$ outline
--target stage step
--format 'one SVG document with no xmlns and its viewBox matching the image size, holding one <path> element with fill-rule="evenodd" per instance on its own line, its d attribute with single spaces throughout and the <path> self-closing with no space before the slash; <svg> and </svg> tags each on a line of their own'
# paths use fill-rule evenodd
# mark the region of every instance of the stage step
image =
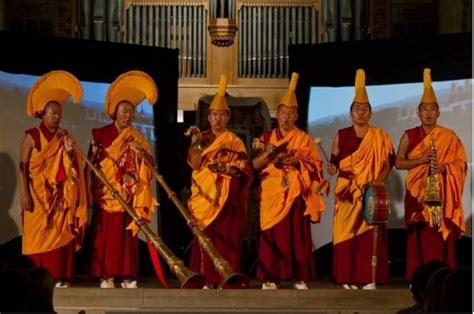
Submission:
<svg viewBox="0 0 474 314">
<path fill-rule="evenodd" d="M 187 312 L 195 313 L 206 312 L 222 313 L 226 312 L 267 313 L 326 313 L 330 314 L 343 313 L 394 313 L 400 309 L 411 306 L 414 302 L 408 288 L 390 287 L 370 291 L 366 290 L 346 290 L 338 288 L 327 289 L 323 288 L 301 291 L 289 289 L 271 290 L 250 289 L 244 290 L 192 290 L 149 288 L 127 289 L 101 289 L 93 287 L 73 287 L 66 289 L 55 289 L 54 296 L 54 305 L 57 312 L 61 314 L 77 313 L 81 311 L 97 314 L 118 312 L 122 313 L 127 312 L 133 313 L 144 312 L 174 313 Z"/>
</svg>

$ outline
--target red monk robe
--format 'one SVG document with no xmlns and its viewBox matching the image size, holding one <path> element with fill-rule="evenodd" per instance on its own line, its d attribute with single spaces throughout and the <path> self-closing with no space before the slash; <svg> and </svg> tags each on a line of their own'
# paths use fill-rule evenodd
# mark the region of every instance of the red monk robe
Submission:
<svg viewBox="0 0 474 314">
<path fill-rule="evenodd" d="M 248 197 L 248 190 L 253 174 L 247 159 L 246 149 L 242 141 L 232 132 L 226 131 L 221 134 L 206 148 L 201 152 L 201 163 L 199 169 L 192 171 L 192 177 L 191 196 L 188 202 L 188 208 L 198 225 L 209 238 L 217 250 L 230 265 L 235 272 L 240 272 L 240 235 L 246 221 Z M 222 280 L 208 256 L 199 245 L 196 237 L 193 241 L 190 265 L 191 270 L 205 274 L 207 278 L 207 285 L 213 285 L 220 284 Z M 220 163 L 230 170 L 232 168 L 237 169 L 237 176 L 226 173 L 217 173 L 210 170 L 209 165 Z"/>
<path fill-rule="evenodd" d="M 261 231 L 259 247 L 259 262 L 257 270 L 257 279 L 264 281 L 276 281 L 288 279 L 294 279 L 298 282 L 315 279 L 315 269 L 312 254 L 311 221 L 320 222 L 320 212 L 325 209 L 322 196 L 314 191 L 314 185 L 322 180 L 321 168 L 322 164 L 313 140 L 304 132 L 295 127 L 283 138 L 279 128 L 264 134 L 261 138 L 266 146 L 269 143 L 278 146 L 288 142 L 287 150 L 298 160 L 298 165 L 280 167 L 273 162 L 267 164 L 260 172 L 261 183 L 260 196 L 260 223 Z"/>
<path fill-rule="evenodd" d="M 91 227 L 91 275 L 102 278 L 120 277 L 130 279 L 136 279 L 138 272 L 138 228 L 132 221 L 130 217 L 98 177 L 91 173 L 92 183 L 90 200 L 93 200 L 93 213 Z M 146 152 L 150 154 L 149 144 L 138 131 L 129 126 L 120 133 L 114 123 L 103 127 L 92 131 L 93 140 L 98 149 L 94 157 L 94 161 L 104 173 L 109 182 L 119 191 L 122 196 L 146 222 L 150 221 L 151 212 L 156 204 L 151 194 L 150 182 L 152 178 L 151 170 L 146 166 L 144 161 L 137 155 L 133 151 L 128 144 L 132 138 L 139 143 Z M 128 187 L 125 183 L 125 175 L 134 178 Z M 119 165 L 117 169 L 116 161 Z"/>
<path fill-rule="evenodd" d="M 425 179 L 429 165 L 420 165 L 409 170 L 406 179 L 405 212 L 405 220 L 408 234 L 407 251 L 407 278 L 411 278 L 414 271 L 431 260 L 441 260 L 451 267 L 455 267 L 455 242 L 465 231 L 464 214 L 462 202 L 462 195 L 467 166 L 466 161 L 466 155 L 462 143 L 453 131 L 437 125 L 430 133 L 428 137 L 421 126 L 406 131 L 409 142 L 407 154 L 408 159 L 416 159 L 429 149 L 431 135 L 434 135 L 438 162 L 446 167 L 446 175 L 439 174 L 440 190 L 444 206 L 442 224 L 440 228 L 433 228 L 429 226 L 428 207 L 423 204 L 425 192 Z"/>
<path fill-rule="evenodd" d="M 373 241 L 373 228 L 364 221 L 362 211 L 362 205 L 363 189 L 365 185 L 377 178 L 383 167 L 384 162 L 389 158 L 393 150 L 390 138 L 384 131 L 378 128 L 370 127 L 364 138 L 358 138 L 353 127 L 338 130 L 338 145 L 340 152 L 338 160 L 332 160 L 332 164 L 338 165 L 339 173 L 335 188 L 335 202 L 333 232 L 333 277 L 336 284 L 364 285 L 372 282 L 371 273 L 371 264 Z M 379 229 L 377 252 L 377 283 L 388 283 L 388 259 L 386 227 L 382 225 Z M 350 175 L 355 175 L 354 180 L 348 180 Z"/>
<path fill-rule="evenodd" d="M 30 135 L 34 141 L 34 145 L 29 164 L 30 190 L 34 206 L 32 212 L 22 211 L 23 224 L 22 253 L 31 257 L 35 262 L 36 266 L 46 268 L 51 274 L 55 281 L 71 281 L 74 270 L 74 252 L 82 246 L 82 239 L 87 218 L 87 207 L 84 181 L 81 171 L 81 162 L 66 152 L 63 143 L 63 136 L 68 133 L 60 128 L 54 135 L 41 123 L 39 127 L 27 130 L 25 133 Z"/>
</svg>

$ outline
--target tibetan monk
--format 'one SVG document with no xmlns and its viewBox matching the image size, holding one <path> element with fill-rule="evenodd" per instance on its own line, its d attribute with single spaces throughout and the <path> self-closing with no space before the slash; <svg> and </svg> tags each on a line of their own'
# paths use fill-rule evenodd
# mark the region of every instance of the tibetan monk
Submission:
<svg viewBox="0 0 474 314">
<path fill-rule="evenodd" d="M 372 282 L 372 268 L 371 263 L 373 251 L 374 227 L 368 224 L 363 217 L 363 199 L 365 187 L 370 184 L 374 186 L 382 186 L 391 169 L 394 155 L 391 139 L 385 131 L 369 124 L 372 111 L 365 86 L 365 72 L 360 68 L 356 73 L 355 88 L 355 96 L 350 108 L 350 116 L 354 125 L 350 127 L 339 130 L 333 142 L 331 161 L 327 168 L 329 175 L 339 174 L 334 191 L 335 195 L 333 230 L 333 278 L 336 283 L 342 285 L 346 289 L 357 289 L 361 286 L 365 289 L 376 289 L 376 283 L 388 283 L 388 258 L 386 229 L 384 225 L 380 225 L 377 240 L 377 251 L 376 282 Z"/>
<path fill-rule="evenodd" d="M 319 157 L 314 140 L 304 132 L 296 127 L 295 123 L 298 118 L 298 107 L 295 92 L 298 77 L 298 73 L 293 73 L 288 90 L 280 102 L 277 112 L 278 128 L 263 134 L 255 143 L 256 155 L 252 162 L 255 169 L 259 172 L 260 184 L 260 226 L 259 261 L 257 271 L 257 278 L 263 282 L 262 289 L 278 289 L 279 281 L 293 279 L 295 289 L 308 289 L 305 282 L 315 278 L 315 269 L 312 252 L 313 246 L 311 234 L 311 222 L 319 222 L 321 213 L 325 208 L 319 187 L 323 183 L 322 168 L 322 162 Z"/>
<path fill-rule="evenodd" d="M 249 186 L 253 177 L 253 172 L 247 158 L 246 148 L 242 140 L 233 133 L 227 130 L 226 126 L 230 117 L 230 111 L 225 98 L 226 77 L 221 75 L 218 91 L 209 108 L 208 115 L 210 130 L 194 134 L 188 153 L 188 163 L 193 170 L 192 175 L 191 197 L 188 201 L 188 208 L 200 228 L 211 241 L 220 254 L 230 265 L 235 272 L 240 272 L 240 236 L 246 221 Z M 205 274 L 207 278 L 205 289 L 219 287 L 222 279 L 216 271 L 215 266 L 200 246 L 198 239 L 194 238 L 192 246 L 190 265 L 191 270 Z"/>
<path fill-rule="evenodd" d="M 158 90 L 152 78 L 144 72 L 138 71 L 130 71 L 121 75 L 111 84 L 106 95 L 105 110 L 113 122 L 106 126 L 92 130 L 91 147 L 89 151 L 89 157 L 104 174 L 108 182 L 119 192 L 121 197 L 130 205 L 145 223 L 150 222 L 152 212 L 157 204 L 152 195 L 151 184 L 153 174 L 139 153 L 139 149 L 150 155 L 151 151 L 150 146 L 144 137 L 132 126 L 135 116 L 135 108 L 146 98 L 150 104 L 154 104 L 158 96 Z M 100 288 L 115 288 L 114 277 L 120 278 L 122 288 L 137 288 L 138 264 L 138 227 L 102 181 L 92 172 L 90 168 L 86 167 L 86 178 L 89 194 L 89 202 L 93 210 L 91 226 L 91 275 L 100 278 Z"/>
<path fill-rule="evenodd" d="M 462 201 L 462 196 L 467 168 L 467 160 L 465 151 L 462 143 L 454 131 L 438 125 L 437 121 L 440 115 L 439 105 L 431 83 L 431 69 L 424 69 L 424 92 L 418 108 L 418 116 L 421 122 L 420 126 L 405 131 L 400 141 L 396 159 L 396 168 L 409 170 L 406 177 L 405 213 L 405 219 L 407 230 L 407 278 L 411 278 L 414 271 L 432 260 L 439 260 L 454 268 L 455 264 L 455 245 L 454 241 L 464 234 L 465 230 L 464 213 Z M 428 193 L 427 177 L 431 169 L 431 174 L 436 180 L 439 203 L 434 205 L 427 201 L 430 197 Z"/>
<path fill-rule="evenodd" d="M 36 116 L 42 120 L 38 127 L 27 130 L 21 145 L 20 158 L 20 192 L 23 223 L 22 246 L 22 253 L 31 257 L 37 266 L 46 268 L 56 282 L 56 287 L 65 288 L 70 286 L 74 269 L 74 252 L 81 248 L 85 225 L 87 221 L 87 201 L 81 161 L 73 149 L 74 139 L 60 126 L 63 105 L 70 96 L 77 102 L 81 101 L 83 92 L 79 81 L 70 73 L 63 71 L 52 71 L 39 78 L 29 92 L 27 102 L 27 116 Z"/>
</svg>

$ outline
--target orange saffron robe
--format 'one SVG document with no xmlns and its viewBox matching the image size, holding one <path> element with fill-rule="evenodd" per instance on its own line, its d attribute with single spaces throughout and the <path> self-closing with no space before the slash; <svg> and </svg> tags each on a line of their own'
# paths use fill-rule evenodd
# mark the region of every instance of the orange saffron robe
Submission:
<svg viewBox="0 0 474 314">
<path fill-rule="evenodd" d="M 319 223 L 321 211 L 325 210 L 325 205 L 321 194 L 315 191 L 315 186 L 321 182 L 322 178 L 322 164 L 314 142 L 310 136 L 296 127 L 281 139 L 278 141 L 276 130 L 272 130 L 269 143 L 278 146 L 288 141 L 287 151 L 291 152 L 297 159 L 299 164 L 299 170 L 295 167 L 277 168 L 273 162 L 268 164 L 260 173 L 261 181 L 260 206 L 260 226 L 262 231 L 272 228 L 287 216 L 293 203 L 297 197 L 302 196 L 305 204 L 305 208 L 304 215 L 310 215 L 311 221 Z M 288 184 L 282 184 L 282 180 L 288 180 Z"/>
<path fill-rule="evenodd" d="M 376 179 L 383 169 L 384 163 L 390 156 L 393 151 L 392 141 L 387 133 L 381 129 L 370 126 L 368 131 L 364 137 L 357 150 L 340 161 L 339 168 L 342 171 L 354 174 L 355 178 L 350 180 L 342 176 L 338 176 L 334 192 L 335 194 L 335 201 L 333 231 L 333 245 L 334 245 L 353 238 L 369 230 L 373 229 L 373 226 L 368 225 L 363 218 L 362 211 L 363 203 L 363 190 L 366 184 Z M 342 200 L 343 195 L 351 195 Z"/>
<path fill-rule="evenodd" d="M 441 225 L 438 230 L 446 241 L 451 232 L 455 232 L 455 238 L 460 237 L 465 231 L 464 213 L 462 201 L 462 197 L 467 168 L 467 158 L 463 145 L 455 133 L 451 130 L 437 125 L 412 151 L 408 153 L 408 159 L 415 159 L 420 157 L 430 146 L 431 137 L 435 137 L 435 144 L 438 162 L 446 167 L 446 175 L 438 174 L 440 189 L 440 195 L 443 202 L 443 207 L 442 211 L 444 219 L 441 220 Z M 406 189 L 420 204 L 424 203 L 426 189 L 425 188 L 425 179 L 428 173 L 429 165 L 420 165 L 409 170 L 406 177 Z M 429 222 L 429 211 L 428 206 L 423 205 L 423 210 L 419 212 L 415 211 L 408 213 L 409 217 L 406 217 L 407 225 L 412 223 L 421 222 Z"/>
<path fill-rule="evenodd" d="M 132 127 L 128 127 L 120 132 L 109 147 L 104 148 L 107 157 L 100 160 L 99 167 L 113 188 L 118 191 L 121 197 L 126 200 L 130 197 L 128 192 L 120 181 L 119 175 L 116 168 L 116 161 L 120 159 L 125 153 L 130 154 L 137 171 L 135 179 L 137 182 L 137 186 L 130 204 L 137 214 L 147 223 L 151 221 L 151 213 L 158 203 L 153 197 L 150 182 L 153 177 L 153 173 L 142 158 L 132 150 L 130 146 L 131 141 L 137 141 L 143 150 L 150 154 L 152 153 L 148 143 L 143 137 L 140 132 Z M 125 210 L 115 198 L 105 184 L 100 180 L 98 176 L 94 176 L 92 184 L 92 198 L 95 205 L 110 213 L 116 213 L 125 212 Z M 132 231 L 134 235 L 138 234 L 139 228 L 133 221 L 125 228 Z"/>
<path fill-rule="evenodd" d="M 29 187 L 34 206 L 32 212 L 23 211 L 23 223 L 22 254 L 29 255 L 47 252 L 63 247 L 73 240 L 83 235 L 83 229 L 87 221 L 87 202 L 84 178 L 82 172 L 82 163 L 77 155 L 75 160 L 70 157 L 63 145 L 63 136 L 67 132 L 60 128 L 49 143 L 41 131 L 39 132 L 40 136 L 41 150 L 33 148 L 29 163 Z M 82 240 L 75 242 L 76 250 L 80 249 Z"/>
<path fill-rule="evenodd" d="M 191 197 L 188 201 L 188 208 L 201 230 L 203 230 L 213 222 L 222 210 L 229 196 L 229 188 L 231 183 L 232 177 L 228 175 L 214 173 L 207 167 L 213 163 L 220 162 L 224 164 L 229 168 L 233 166 L 241 170 L 246 177 L 246 183 L 243 184 L 247 186 L 253 175 L 248 161 L 245 147 L 241 139 L 237 137 L 234 133 L 227 131 L 218 136 L 201 154 L 201 165 L 199 169 L 193 170 L 192 175 Z M 248 192 L 241 196 L 241 209 L 245 219 L 247 206 Z"/>
</svg>

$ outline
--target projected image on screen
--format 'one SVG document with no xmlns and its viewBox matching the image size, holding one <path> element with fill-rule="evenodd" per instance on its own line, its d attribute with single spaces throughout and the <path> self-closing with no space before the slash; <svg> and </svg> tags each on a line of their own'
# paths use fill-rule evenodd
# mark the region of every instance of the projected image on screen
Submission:
<svg viewBox="0 0 474 314">
<path fill-rule="evenodd" d="M 24 131 L 30 128 L 36 127 L 40 124 L 40 120 L 26 116 L 26 101 L 29 90 L 39 77 L 30 75 L 8 73 L 0 71 L 0 165 L 3 173 L 11 174 L 0 183 L 0 189 L 3 199 L 0 203 L 0 227 L 2 231 L 0 235 L 0 244 L 5 242 L 21 234 L 19 194 L 17 178 L 17 168 L 19 164 L 19 156 L 20 144 L 24 136 Z M 70 98 L 63 108 L 61 127 L 67 130 L 71 133 L 82 150 L 88 152 L 92 129 L 104 126 L 112 122 L 104 111 L 104 102 L 109 83 L 81 82 L 84 92 L 83 99 L 80 104 L 74 104 Z M 146 100 L 137 107 L 133 127 L 140 131 L 149 142 L 151 147 L 155 147 L 154 121 L 152 108 Z"/>
<path fill-rule="evenodd" d="M 423 82 L 417 83 L 371 86 L 366 86 L 373 113 L 370 121 L 371 125 L 383 128 L 391 137 L 396 151 L 400 139 L 404 131 L 420 125 L 417 110 L 423 91 Z M 321 137 L 323 146 L 329 155 L 331 151 L 332 141 L 338 129 L 349 127 L 352 123 L 349 114 L 349 108 L 354 96 L 354 86 L 348 87 L 312 87 L 308 111 L 308 131 L 312 137 Z M 455 131 L 463 143 L 467 154 L 468 161 L 471 161 L 472 107 L 472 79 L 450 81 L 432 82 L 440 107 L 441 114 L 438 123 Z M 399 171 L 393 169 L 387 182 L 391 197 L 392 208 L 388 228 L 404 228 L 404 208 L 403 204 L 405 171 Z M 332 221 L 334 199 L 332 193 L 326 201 L 328 209 L 324 214 L 322 226 L 317 226 L 318 239 L 314 239 L 315 243 L 330 242 L 330 228 Z M 471 163 L 469 168 L 464 189 L 463 201 L 467 231 L 467 235 L 471 236 Z M 328 234 L 321 239 L 321 228 L 328 231 L 322 234 Z M 331 178 L 332 187 L 336 178 Z"/>
</svg>

